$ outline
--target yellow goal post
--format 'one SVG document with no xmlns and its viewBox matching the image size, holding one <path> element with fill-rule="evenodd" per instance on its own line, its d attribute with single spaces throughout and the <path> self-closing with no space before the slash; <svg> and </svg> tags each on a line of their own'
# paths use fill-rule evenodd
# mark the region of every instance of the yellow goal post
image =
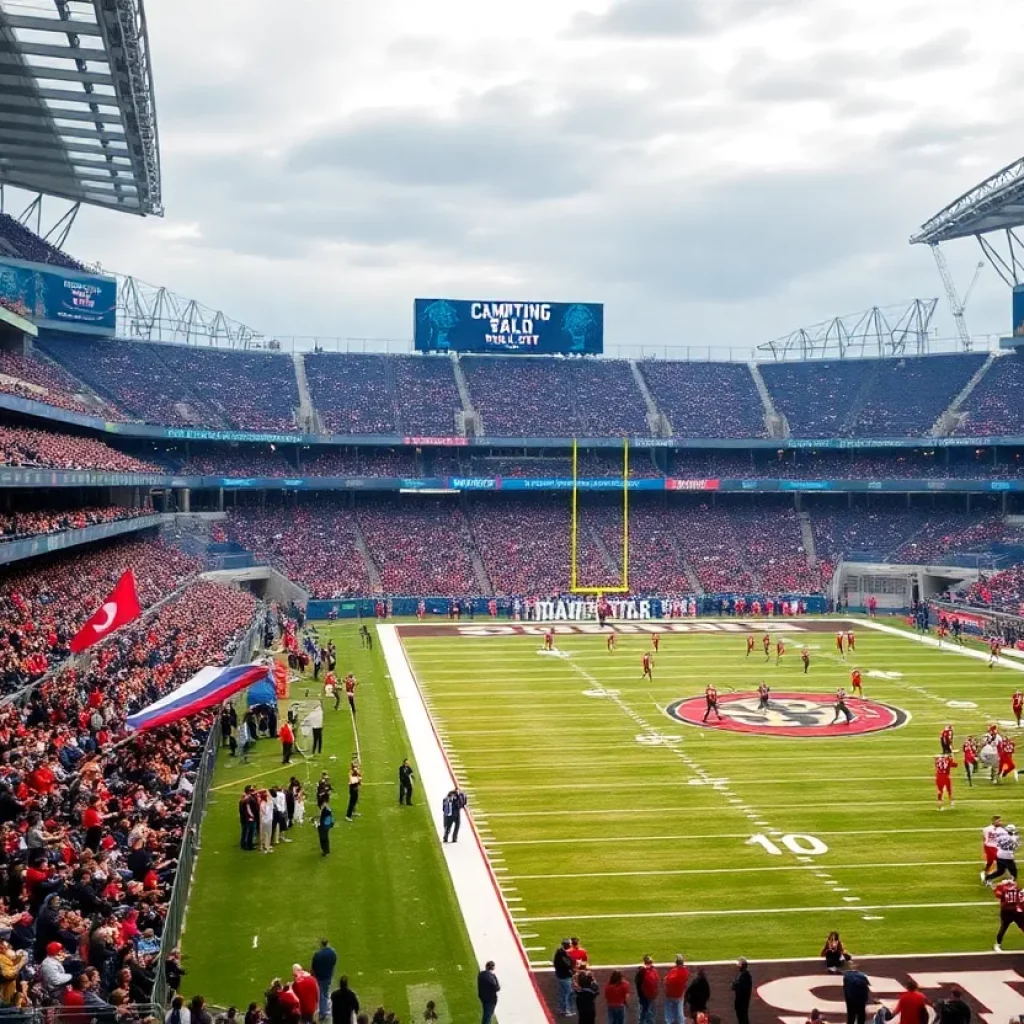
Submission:
<svg viewBox="0 0 1024 1024">
<path fill-rule="evenodd" d="M 627 438 L 623 438 L 622 499 L 623 522 L 621 560 L 621 579 L 616 583 L 599 586 L 580 586 L 578 576 L 579 559 L 578 442 L 574 437 L 572 447 L 571 541 L 570 562 L 570 593 L 599 595 L 613 593 L 629 593 L 629 446 Z"/>
</svg>

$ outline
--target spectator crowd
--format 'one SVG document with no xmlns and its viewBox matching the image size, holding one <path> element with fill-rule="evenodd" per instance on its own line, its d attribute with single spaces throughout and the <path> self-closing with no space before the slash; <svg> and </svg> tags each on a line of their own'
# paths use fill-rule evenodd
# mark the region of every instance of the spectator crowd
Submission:
<svg viewBox="0 0 1024 1024">
<path fill-rule="evenodd" d="M 210 582 L 187 582 L 196 566 L 176 551 L 150 543 L 134 541 L 109 546 L 5 578 L 0 596 L 6 627 L 0 652 L 5 690 L 34 679 L 42 680 L 27 696 L 0 709 L 0 930 L 0 951 L 16 968 L 4 1001 L 18 1007 L 57 1006 L 69 1014 L 77 1008 L 111 1019 L 127 1004 L 149 1002 L 161 963 L 159 956 L 164 919 L 189 812 L 194 772 L 212 720 L 205 714 L 126 740 L 125 718 L 191 676 L 203 665 L 230 656 L 253 619 L 257 602 L 243 591 Z M 143 606 L 172 595 L 150 615 L 112 635 L 84 665 L 64 663 L 69 638 L 127 565 L 134 567 Z"/>
</svg>

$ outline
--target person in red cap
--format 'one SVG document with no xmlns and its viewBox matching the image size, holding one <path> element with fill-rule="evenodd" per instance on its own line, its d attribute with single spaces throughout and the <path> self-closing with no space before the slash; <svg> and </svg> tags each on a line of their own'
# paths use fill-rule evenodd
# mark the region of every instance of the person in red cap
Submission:
<svg viewBox="0 0 1024 1024">
<path fill-rule="evenodd" d="M 41 982 L 51 998 L 58 998 L 64 987 L 72 981 L 72 975 L 65 970 L 63 962 L 65 955 L 65 950 L 61 943 L 55 941 L 49 943 L 46 947 L 46 957 L 40 965 Z"/>
<path fill-rule="evenodd" d="M 298 998 L 301 1018 L 304 1024 L 312 1024 L 317 1014 L 319 1003 L 319 986 L 315 978 L 301 967 L 301 965 L 295 964 L 292 969 L 293 977 L 293 990 Z"/>
</svg>

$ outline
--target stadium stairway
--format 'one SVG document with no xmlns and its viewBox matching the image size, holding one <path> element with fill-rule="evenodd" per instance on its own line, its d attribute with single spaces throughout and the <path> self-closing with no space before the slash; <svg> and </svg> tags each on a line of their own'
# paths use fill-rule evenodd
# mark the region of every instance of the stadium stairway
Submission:
<svg viewBox="0 0 1024 1024">
<path fill-rule="evenodd" d="M 590 523 L 586 524 L 587 534 L 594 545 L 610 577 L 617 578 L 621 575 L 621 568 L 617 560 L 612 555 L 605 544 L 599 530 Z"/>
<path fill-rule="evenodd" d="M 809 513 L 803 510 L 798 510 L 798 519 L 801 532 L 802 544 L 806 554 L 808 567 L 812 569 L 816 567 L 818 563 L 814 534 L 810 518 Z"/>
<path fill-rule="evenodd" d="M 852 431 L 863 409 L 877 382 L 879 371 L 875 368 L 871 368 L 869 372 L 864 374 L 863 379 L 844 419 L 840 426 L 839 436 L 848 436 Z"/>
<path fill-rule="evenodd" d="M 963 418 L 960 412 L 961 407 L 984 377 L 997 357 L 993 351 L 960 392 L 954 398 L 947 409 L 941 414 L 928 432 L 929 437 L 942 437 L 951 435 Z"/>
<path fill-rule="evenodd" d="M 755 362 L 749 362 L 748 367 L 763 405 L 766 430 L 770 438 L 787 438 L 791 436 L 788 421 L 785 416 L 778 412 L 758 366 Z"/>
<path fill-rule="evenodd" d="M 667 416 L 660 411 L 655 400 L 651 394 L 636 361 L 629 359 L 629 366 L 647 408 L 647 425 L 653 437 L 673 437 L 672 427 Z"/>
<path fill-rule="evenodd" d="M 470 557 L 471 565 L 480 594 L 489 596 L 494 594 L 494 588 L 479 551 L 469 512 L 465 499 L 464 491 L 460 503 L 462 510 L 462 530 L 466 549 Z"/>
<path fill-rule="evenodd" d="M 676 536 L 670 531 L 665 531 L 664 536 L 682 566 L 692 592 L 699 595 L 704 593 L 704 589 L 696 572 L 690 563 Z"/>
<path fill-rule="evenodd" d="M 363 561 L 373 594 L 382 594 L 384 590 L 379 569 L 376 564 L 365 536 L 358 521 L 358 517 L 353 515 L 351 520 L 354 533 L 355 545 Z"/>
<path fill-rule="evenodd" d="M 457 355 L 452 353 L 451 358 L 455 378 L 462 405 L 462 432 L 464 436 L 486 436 L 481 416 L 473 407 L 467 381 Z"/>
<path fill-rule="evenodd" d="M 322 433 L 323 430 L 319 415 L 314 408 L 310 394 L 303 355 L 299 353 L 293 353 L 292 357 L 299 396 L 298 425 L 300 431 L 307 433 Z"/>
</svg>

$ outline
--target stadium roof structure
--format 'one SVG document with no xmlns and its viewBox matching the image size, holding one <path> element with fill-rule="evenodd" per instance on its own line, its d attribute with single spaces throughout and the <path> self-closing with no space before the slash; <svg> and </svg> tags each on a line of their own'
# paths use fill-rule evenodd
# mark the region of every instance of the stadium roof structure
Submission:
<svg viewBox="0 0 1024 1024">
<path fill-rule="evenodd" d="M 943 242 L 974 236 L 994 269 L 1008 285 L 1019 284 L 1024 276 L 1024 245 L 1012 229 L 1024 225 L 1024 157 L 1002 169 L 955 200 L 926 222 L 910 239 L 911 244 L 928 244 L 934 247 Z M 985 236 L 1004 231 L 1007 249 L 1006 254 L 1001 254 Z"/>
<path fill-rule="evenodd" d="M 930 325 L 938 302 L 937 298 L 911 300 L 907 303 L 871 309 L 838 317 L 796 330 L 785 336 L 760 344 L 757 349 L 777 360 L 862 357 L 895 357 L 928 353 Z"/>
<path fill-rule="evenodd" d="M 0 0 L 0 184 L 139 215 L 162 215 L 158 133 L 148 38 L 143 0 Z"/>
</svg>

